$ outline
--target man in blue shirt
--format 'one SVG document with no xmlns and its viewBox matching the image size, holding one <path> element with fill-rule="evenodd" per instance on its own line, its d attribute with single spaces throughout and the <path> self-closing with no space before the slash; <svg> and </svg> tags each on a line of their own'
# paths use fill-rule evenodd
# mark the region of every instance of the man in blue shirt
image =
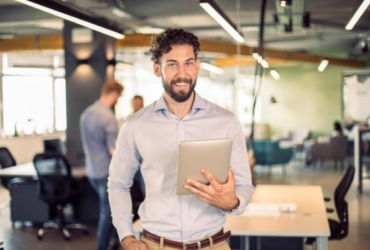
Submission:
<svg viewBox="0 0 370 250">
<path fill-rule="evenodd" d="M 243 212 L 250 200 L 253 191 L 245 141 L 240 123 L 234 114 L 200 97 L 194 90 L 199 70 L 199 59 L 200 45 L 197 37 L 182 29 L 167 29 L 153 39 L 151 51 L 155 76 L 162 77 L 162 82 L 165 92 L 161 98 L 128 118 L 125 122 L 118 137 L 109 172 L 108 190 L 114 224 L 118 232 L 121 244 L 125 250 L 186 249 L 199 249 L 210 247 L 215 250 L 230 250 L 225 240 L 231 235 L 222 231 L 228 214 L 239 214 Z M 192 191 L 194 195 L 176 195 L 178 144 L 183 141 L 231 138 L 233 142 L 228 183 L 219 184 L 208 171 L 201 171 L 211 184 L 205 185 L 190 179 L 184 187 Z M 146 188 L 146 198 L 138 210 L 144 230 L 142 241 L 135 240 L 131 220 L 130 187 L 132 183 L 132 178 L 140 165 Z"/>
<path fill-rule="evenodd" d="M 90 183 L 97 192 L 99 197 L 99 218 L 97 230 L 98 246 L 98 250 L 106 250 L 110 241 L 114 242 L 114 239 L 117 239 L 117 233 L 112 223 L 111 212 L 108 200 L 107 186 L 109 166 L 113 152 L 115 149 L 115 144 L 118 134 L 118 125 L 114 115 L 113 109 L 119 98 L 123 90 L 122 85 L 113 80 L 109 80 L 103 85 L 101 95 L 98 101 L 85 109 L 80 118 L 80 124 L 81 136 L 85 157 L 86 173 Z"/>
</svg>

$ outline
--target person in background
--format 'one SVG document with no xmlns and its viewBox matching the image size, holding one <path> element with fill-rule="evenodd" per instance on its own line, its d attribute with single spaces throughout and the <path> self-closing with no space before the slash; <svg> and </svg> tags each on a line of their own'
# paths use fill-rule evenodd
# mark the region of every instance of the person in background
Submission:
<svg viewBox="0 0 370 250">
<path fill-rule="evenodd" d="M 140 110 L 144 107 L 144 102 L 143 97 L 139 95 L 135 95 L 132 99 L 131 105 L 132 104 L 133 113 L 135 113 Z"/>
<path fill-rule="evenodd" d="M 121 244 L 125 250 L 160 250 L 176 246 L 175 249 L 200 249 L 231 250 L 225 240 L 230 237 L 230 232 L 224 232 L 223 227 L 226 221 L 226 215 L 243 213 L 251 198 L 253 190 L 245 140 L 240 122 L 234 114 L 200 97 L 194 90 L 200 68 L 199 63 L 200 44 L 196 35 L 179 28 L 169 28 L 153 39 L 150 51 L 155 75 L 161 77 L 164 93 L 157 101 L 127 118 L 120 132 L 109 170 L 108 192 L 112 211 L 113 222 L 118 232 Z M 176 192 L 176 173 L 178 145 L 181 141 L 220 139 L 230 138 L 233 142 L 228 181 L 224 184 L 218 183 L 210 173 L 203 170 L 202 174 L 209 180 L 210 186 L 189 179 L 184 187 L 194 194 L 178 196 Z M 142 240 L 137 240 L 133 237 L 132 214 L 130 191 L 134 175 L 140 166 L 146 184 L 146 197 L 138 210 L 144 230 Z"/>
<path fill-rule="evenodd" d="M 97 229 L 98 250 L 115 249 L 119 248 L 119 243 L 116 231 L 112 223 L 111 211 L 108 199 L 107 186 L 109 167 L 112 155 L 115 149 L 115 145 L 118 134 L 118 125 L 113 110 L 115 105 L 123 92 L 124 86 L 113 80 L 108 80 L 102 87 L 100 98 L 93 104 L 85 109 L 80 118 L 80 127 L 82 143 L 85 156 L 86 174 L 90 183 L 97 193 L 99 197 L 99 219 Z"/>
</svg>

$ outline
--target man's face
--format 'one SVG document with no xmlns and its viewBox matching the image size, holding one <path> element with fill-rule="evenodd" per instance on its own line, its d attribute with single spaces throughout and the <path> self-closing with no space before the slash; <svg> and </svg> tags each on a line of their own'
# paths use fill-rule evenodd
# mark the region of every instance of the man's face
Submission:
<svg viewBox="0 0 370 250">
<path fill-rule="evenodd" d="M 132 101 L 133 112 L 135 113 L 141 109 L 143 108 L 143 100 L 140 98 L 134 98 Z"/>
<path fill-rule="evenodd" d="M 162 83 L 166 93 L 174 100 L 177 102 L 184 102 L 188 100 L 193 93 L 194 89 L 196 85 L 197 75 L 199 71 L 199 61 L 195 57 L 192 45 L 172 45 L 171 47 L 172 49 L 167 53 L 162 55 L 160 64 L 154 64 L 154 71 L 156 75 L 162 77 Z"/>
</svg>

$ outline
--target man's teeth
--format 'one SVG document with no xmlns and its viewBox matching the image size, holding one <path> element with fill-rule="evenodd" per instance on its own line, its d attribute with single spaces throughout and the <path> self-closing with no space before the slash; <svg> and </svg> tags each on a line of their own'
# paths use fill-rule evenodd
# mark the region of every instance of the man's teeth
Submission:
<svg viewBox="0 0 370 250">
<path fill-rule="evenodd" d="M 188 84 L 186 83 L 175 83 L 175 85 L 180 86 L 184 86 Z"/>
</svg>

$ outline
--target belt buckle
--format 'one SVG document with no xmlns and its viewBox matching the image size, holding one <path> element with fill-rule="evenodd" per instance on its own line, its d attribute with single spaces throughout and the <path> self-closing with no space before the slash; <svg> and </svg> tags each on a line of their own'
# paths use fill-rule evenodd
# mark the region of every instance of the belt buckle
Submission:
<svg viewBox="0 0 370 250">
<path fill-rule="evenodd" d="M 198 247 L 198 250 L 202 249 L 201 248 L 201 243 L 202 242 L 198 241 L 196 243 Z M 188 245 L 185 243 L 183 243 L 183 248 L 181 249 L 185 250 L 188 248 L 186 246 Z"/>
</svg>

